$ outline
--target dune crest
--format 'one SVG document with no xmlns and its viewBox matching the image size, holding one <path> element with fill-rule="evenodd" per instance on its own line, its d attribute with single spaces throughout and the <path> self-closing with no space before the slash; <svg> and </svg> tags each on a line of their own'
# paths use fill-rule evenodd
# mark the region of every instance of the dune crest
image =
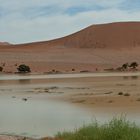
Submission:
<svg viewBox="0 0 140 140">
<path fill-rule="evenodd" d="M 60 38 L 48 41 L 36 42 L 24 44 L 14 45 L 16 46 L 29 47 L 29 48 L 38 46 L 39 45 L 38 49 L 41 47 L 46 47 L 51 46 L 55 47 L 57 46 L 66 47 L 70 47 L 89 48 L 122 48 L 135 47 L 140 46 L 140 22 L 120 22 L 116 23 L 102 24 L 97 25 L 93 25 L 86 28 L 80 31 L 65 37 Z"/>
</svg>

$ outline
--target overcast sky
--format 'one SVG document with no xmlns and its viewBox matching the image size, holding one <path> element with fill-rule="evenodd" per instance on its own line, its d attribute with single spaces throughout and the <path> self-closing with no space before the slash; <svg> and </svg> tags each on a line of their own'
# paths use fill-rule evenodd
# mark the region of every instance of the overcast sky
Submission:
<svg viewBox="0 0 140 140">
<path fill-rule="evenodd" d="M 126 21 L 140 21 L 140 0 L 0 0 L 0 41 L 5 41 L 13 43 L 22 43 L 36 41 L 47 40 L 56 38 L 64 36 L 80 30 L 90 25 L 95 24 L 99 24 L 111 22 Z"/>
</svg>

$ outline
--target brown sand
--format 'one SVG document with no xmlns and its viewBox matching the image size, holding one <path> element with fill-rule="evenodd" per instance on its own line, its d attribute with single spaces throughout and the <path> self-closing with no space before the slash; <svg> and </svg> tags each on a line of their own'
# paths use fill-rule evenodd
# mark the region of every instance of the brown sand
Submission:
<svg viewBox="0 0 140 140">
<path fill-rule="evenodd" d="M 115 68 L 127 62 L 131 63 L 132 61 L 136 61 L 140 64 L 140 59 L 139 55 L 140 49 L 140 22 L 126 22 L 122 23 L 115 23 L 99 25 L 94 25 L 74 34 L 58 39 L 49 41 L 30 43 L 26 44 L 12 45 L 0 45 L 0 57 L 1 63 L 5 63 L 4 70 L 6 72 L 15 72 L 17 71 L 15 63 L 18 65 L 24 63 L 30 66 L 33 72 L 46 72 L 50 71 L 54 69 L 58 71 L 67 72 L 73 69 L 77 72 L 81 71 L 86 70 L 92 71 L 101 70 L 114 67 Z"/>
</svg>

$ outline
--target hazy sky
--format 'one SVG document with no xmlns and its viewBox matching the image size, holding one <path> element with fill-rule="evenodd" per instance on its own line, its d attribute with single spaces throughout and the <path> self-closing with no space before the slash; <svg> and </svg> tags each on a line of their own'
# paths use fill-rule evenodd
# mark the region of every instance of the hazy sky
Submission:
<svg viewBox="0 0 140 140">
<path fill-rule="evenodd" d="M 140 0 L 0 0 L 0 41 L 7 41 L 13 43 L 22 43 L 36 41 L 47 40 L 56 38 L 70 34 L 88 26 L 93 24 L 97 24 L 110 22 L 123 21 L 140 21 Z"/>
</svg>

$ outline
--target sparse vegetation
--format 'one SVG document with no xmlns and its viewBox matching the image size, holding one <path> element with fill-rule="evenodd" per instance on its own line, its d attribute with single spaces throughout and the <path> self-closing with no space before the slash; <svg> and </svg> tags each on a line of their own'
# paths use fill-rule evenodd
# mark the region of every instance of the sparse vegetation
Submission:
<svg viewBox="0 0 140 140">
<path fill-rule="evenodd" d="M 125 119 L 123 118 L 119 118 L 121 119 L 114 119 L 109 122 L 109 123 L 101 125 L 96 122 L 86 126 L 84 126 L 81 128 L 77 130 L 74 131 L 76 132 L 70 132 L 58 133 L 56 137 L 56 138 L 64 140 L 139 140 L 140 138 L 140 128 L 133 123 L 131 123 Z"/>
<path fill-rule="evenodd" d="M 31 72 L 31 71 L 30 67 L 24 64 L 20 65 L 19 65 L 17 69 L 19 71 L 17 72 L 23 73 L 27 73 Z"/>
<path fill-rule="evenodd" d="M 54 73 L 57 71 L 54 69 L 51 71 Z"/>
<path fill-rule="evenodd" d="M 129 66 L 129 65 L 130 64 L 126 63 L 124 64 L 123 64 L 121 68 L 123 69 L 121 70 L 127 70 Z"/>
<path fill-rule="evenodd" d="M 132 62 L 129 66 L 130 68 L 136 70 L 137 66 L 138 68 L 138 63 L 136 62 Z"/>
<path fill-rule="evenodd" d="M 73 67 L 72 71 L 74 72 L 75 70 Z"/>
<path fill-rule="evenodd" d="M 123 95 L 124 93 L 123 92 L 119 92 L 118 95 Z"/>
<path fill-rule="evenodd" d="M 0 66 L 0 72 L 4 71 L 3 70 L 3 67 Z"/>
<path fill-rule="evenodd" d="M 137 70 L 138 65 L 139 66 L 137 62 L 131 62 L 133 63 L 128 64 L 130 63 L 126 63 L 122 64 L 122 66 L 115 69 L 118 71 L 122 71 L 133 70 Z"/>
</svg>

